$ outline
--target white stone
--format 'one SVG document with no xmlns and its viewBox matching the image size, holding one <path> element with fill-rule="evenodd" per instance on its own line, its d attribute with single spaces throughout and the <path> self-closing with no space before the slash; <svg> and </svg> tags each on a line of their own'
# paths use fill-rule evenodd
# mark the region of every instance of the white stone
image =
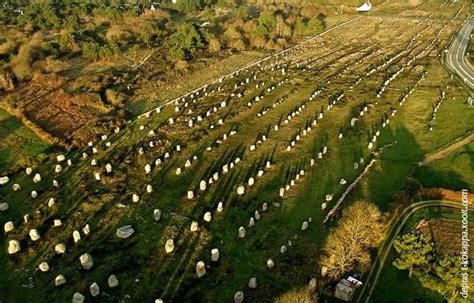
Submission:
<svg viewBox="0 0 474 303">
<path fill-rule="evenodd" d="M 58 244 L 54 246 L 56 247 L 54 248 L 56 253 L 59 254 L 64 254 L 66 252 L 66 248 L 65 244 L 61 243 Z"/>
<path fill-rule="evenodd" d="M 41 175 L 38 173 L 37 172 L 33 178 L 33 182 L 35 183 L 39 183 L 41 180 Z"/>
<path fill-rule="evenodd" d="M 198 277 L 199 278 L 200 278 L 206 274 L 206 272 L 205 263 L 203 261 L 199 261 L 198 263 L 197 261 L 196 268 L 196 273 Z"/>
<path fill-rule="evenodd" d="M 274 262 L 271 258 L 267 260 L 267 264 L 266 262 L 268 268 L 271 269 L 274 267 Z"/>
<path fill-rule="evenodd" d="M 248 228 L 249 226 L 249 228 L 254 226 L 255 224 L 255 220 L 252 216 L 249 220 Z"/>
<path fill-rule="evenodd" d="M 26 170 L 26 174 L 29 175 L 31 174 L 33 170 L 32 169 L 31 167 L 27 167 Z"/>
<path fill-rule="evenodd" d="M 134 193 L 132 196 L 132 202 L 136 203 L 140 201 L 140 196 Z"/>
<path fill-rule="evenodd" d="M 54 171 L 56 172 L 54 173 L 58 173 L 62 171 L 62 169 L 61 165 L 57 164 L 55 167 Z"/>
<path fill-rule="evenodd" d="M 151 168 L 150 164 L 146 164 L 144 168 L 145 170 L 145 172 L 146 174 L 150 174 L 151 170 Z"/>
<path fill-rule="evenodd" d="M 192 191 L 188 191 L 187 194 L 187 199 L 193 199 L 194 197 L 194 192 Z"/>
<path fill-rule="evenodd" d="M 257 279 L 256 277 L 252 277 L 249 281 L 248 283 L 248 287 L 252 289 L 258 288 L 257 287 Z"/>
<path fill-rule="evenodd" d="M 66 280 L 64 276 L 62 275 L 58 275 L 57 277 L 56 275 L 55 282 L 55 286 L 59 286 L 65 284 L 66 282 Z"/>
<path fill-rule="evenodd" d="M 105 167 L 106 169 L 106 171 L 107 173 L 111 173 L 112 171 L 112 165 L 109 163 L 107 163 Z"/>
<path fill-rule="evenodd" d="M 199 186 L 199 187 L 201 191 L 205 191 L 207 187 L 207 184 L 205 180 L 201 180 Z"/>
<path fill-rule="evenodd" d="M 114 288 L 114 287 L 118 286 L 119 282 L 116 276 L 114 275 L 110 275 L 108 279 L 108 285 L 110 288 Z"/>
<path fill-rule="evenodd" d="M 90 232 L 90 228 L 89 224 L 87 224 L 83 227 L 82 231 L 84 235 L 88 235 Z"/>
<path fill-rule="evenodd" d="M 234 295 L 234 303 L 243 303 L 244 299 L 244 293 L 241 291 L 237 291 Z"/>
<path fill-rule="evenodd" d="M 245 187 L 241 185 L 241 186 L 238 187 L 237 192 L 238 195 L 243 195 L 245 192 Z"/>
<path fill-rule="evenodd" d="M 20 243 L 16 240 L 10 240 L 8 246 L 8 254 L 14 254 L 20 251 L 21 249 Z"/>
<path fill-rule="evenodd" d="M 280 249 L 280 253 L 283 254 L 287 252 L 287 247 L 284 245 L 282 245 Z"/>
<path fill-rule="evenodd" d="M 74 243 L 76 243 L 80 241 L 81 240 L 81 236 L 79 232 L 80 231 L 74 230 L 72 235 L 73 237 Z"/>
<path fill-rule="evenodd" d="M 217 262 L 219 260 L 220 254 L 218 249 L 216 248 L 215 248 L 211 250 L 211 260 L 215 262 Z"/>
<path fill-rule="evenodd" d="M 203 217 L 203 218 L 206 222 L 210 222 L 212 218 L 212 216 L 210 212 L 206 212 Z"/>
<path fill-rule="evenodd" d="M 223 210 L 223 202 L 218 202 L 217 208 L 217 212 L 222 212 Z"/>
<path fill-rule="evenodd" d="M 148 184 L 146 187 L 147 194 L 148 193 L 152 193 L 153 192 L 153 188 L 152 185 Z"/>
<path fill-rule="evenodd" d="M 57 162 L 63 162 L 65 160 L 65 156 L 61 154 L 62 155 L 58 155 L 57 158 Z"/>
<path fill-rule="evenodd" d="M 89 288 L 91 295 L 94 297 L 98 296 L 100 293 L 100 289 L 99 285 L 95 282 L 91 284 Z"/>
<path fill-rule="evenodd" d="M 264 202 L 262 206 L 262 210 L 263 212 L 267 211 L 268 207 L 268 205 L 265 201 L 265 204 Z"/>
<path fill-rule="evenodd" d="M 154 219 L 157 223 L 160 220 L 161 216 L 161 210 L 159 209 L 154 209 L 153 213 Z"/>
<path fill-rule="evenodd" d="M 190 227 L 190 231 L 193 232 L 194 232 L 198 230 L 198 222 L 194 221 L 192 221 Z"/>
<path fill-rule="evenodd" d="M 4 226 L 4 232 L 7 233 L 13 230 L 14 230 L 14 225 L 12 221 L 9 221 L 5 223 Z"/>
<path fill-rule="evenodd" d="M 87 253 L 83 253 L 79 258 L 81 265 L 83 269 L 88 270 L 92 268 L 94 264 L 93 259 L 91 255 Z"/>
<path fill-rule="evenodd" d="M 37 229 L 32 229 L 29 231 L 29 235 L 32 241 L 36 241 L 40 239 L 40 235 Z"/>
<path fill-rule="evenodd" d="M 44 272 L 48 272 L 50 268 L 48 263 L 46 262 L 41 262 L 38 267 L 40 271 Z"/>
<path fill-rule="evenodd" d="M 116 235 L 117 237 L 125 239 L 131 236 L 135 231 L 132 227 L 131 225 L 126 225 L 121 227 L 116 230 Z"/>
<path fill-rule="evenodd" d="M 9 204 L 5 202 L 1 203 L 0 204 L 0 211 L 5 211 L 9 209 Z"/>
<path fill-rule="evenodd" d="M 175 173 L 177 174 L 175 175 L 180 175 L 182 171 L 180 167 L 177 168 Z"/>
<path fill-rule="evenodd" d="M 6 185 L 9 181 L 9 177 L 7 176 L 2 176 L 4 177 L 0 177 L 0 185 Z"/>
<path fill-rule="evenodd" d="M 168 254 L 172 252 L 173 252 L 174 248 L 174 240 L 172 239 L 168 239 L 165 244 L 165 252 Z"/>
<path fill-rule="evenodd" d="M 248 181 L 248 185 L 251 186 L 255 183 L 255 181 L 253 177 L 250 177 Z"/>
<path fill-rule="evenodd" d="M 15 183 L 14 185 L 13 183 L 12 190 L 15 192 L 21 190 L 21 186 L 20 185 Z"/>
<path fill-rule="evenodd" d="M 244 227 L 243 226 L 239 227 L 238 232 L 239 239 L 240 238 L 244 238 L 246 234 L 246 231 Z"/>
<path fill-rule="evenodd" d="M 83 303 L 85 299 L 85 298 L 81 293 L 77 292 L 75 292 L 72 299 L 72 303 Z"/>
<path fill-rule="evenodd" d="M 308 227 L 308 223 L 309 222 L 305 221 L 302 223 L 301 230 L 303 231 L 307 229 Z"/>
</svg>

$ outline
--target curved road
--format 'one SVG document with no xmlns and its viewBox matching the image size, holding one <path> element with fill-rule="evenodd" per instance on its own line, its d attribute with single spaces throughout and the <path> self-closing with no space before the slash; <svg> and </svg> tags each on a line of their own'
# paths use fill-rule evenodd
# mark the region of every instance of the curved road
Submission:
<svg viewBox="0 0 474 303">
<path fill-rule="evenodd" d="M 386 239 L 379 250 L 375 260 L 358 297 L 356 301 L 357 303 L 364 302 L 369 302 L 373 291 L 376 285 L 390 251 L 394 240 L 398 235 L 405 224 L 412 215 L 417 211 L 424 208 L 434 207 L 438 206 L 461 209 L 462 207 L 460 201 L 456 202 L 452 201 L 438 200 L 428 200 L 414 203 L 405 208 L 400 214 L 395 222 L 392 226 L 388 234 L 387 241 Z"/>
<path fill-rule="evenodd" d="M 458 74 L 465 83 L 472 89 L 474 89 L 474 72 L 471 65 L 468 63 L 465 55 L 466 53 L 467 46 L 469 42 L 471 33 L 474 27 L 474 19 L 469 18 L 461 29 L 451 45 L 448 50 L 447 57 L 447 63 L 449 68 Z"/>
</svg>

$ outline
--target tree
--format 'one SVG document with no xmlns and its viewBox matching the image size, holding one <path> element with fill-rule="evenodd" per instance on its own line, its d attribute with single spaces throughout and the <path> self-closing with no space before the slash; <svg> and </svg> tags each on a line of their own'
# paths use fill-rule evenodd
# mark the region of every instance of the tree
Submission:
<svg viewBox="0 0 474 303">
<path fill-rule="evenodd" d="M 378 208 L 374 205 L 368 202 L 362 201 L 357 201 L 344 210 L 338 226 L 331 231 L 328 236 L 323 247 L 324 254 L 321 259 L 321 264 L 327 268 L 326 274 L 331 278 L 335 280 L 339 278 L 344 274 L 357 268 L 361 269 L 367 266 L 370 262 L 370 258 L 369 249 L 376 246 L 382 238 L 382 234 L 384 226 L 382 223 L 382 217 Z"/>
<path fill-rule="evenodd" d="M 461 268 L 459 265 L 459 259 L 453 256 L 440 256 L 436 262 L 431 265 L 431 270 L 420 276 L 419 279 L 423 286 L 441 294 L 448 299 L 448 302 L 455 302 L 455 300 L 458 295 L 460 287 L 462 284 L 462 273 Z"/>
<path fill-rule="evenodd" d="M 303 287 L 303 288 L 291 290 L 279 296 L 279 297 L 275 299 L 274 303 L 310 303 L 314 302 L 311 296 L 310 289 L 309 291 L 308 287 Z"/>
<path fill-rule="evenodd" d="M 393 263 L 396 268 L 403 270 L 409 270 L 409 277 L 412 277 L 413 271 L 417 266 L 421 270 L 425 268 L 428 263 L 433 259 L 433 254 L 434 250 L 432 245 L 422 234 L 408 233 L 396 239 L 393 244 L 395 249 L 399 255 Z"/>
<path fill-rule="evenodd" d="M 259 17 L 257 20 L 257 23 L 256 34 L 263 37 L 267 37 L 273 31 L 275 27 L 277 22 L 275 17 L 272 12 L 268 11 L 264 11 Z"/>
<path fill-rule="evenodd" d="M 190 57 L 195 50 L 204 46 L 205 40 L 202 34 L 196 25 L 188 23 L 180 23 L 176 28 L 176 30 L 169 38 L 167 42 L 168 50 L 168 57 L 173 60 L 185 59 Z"/>
</svg>

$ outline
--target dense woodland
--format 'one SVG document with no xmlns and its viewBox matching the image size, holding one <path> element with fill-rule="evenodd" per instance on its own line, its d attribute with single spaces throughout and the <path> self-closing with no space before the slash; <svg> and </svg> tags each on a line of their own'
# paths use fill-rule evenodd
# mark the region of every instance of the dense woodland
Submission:
<svg viewBox="0 0 474 303">
<path fill-rule="evenodd" d="M 78 57 L 91 61 L 113 61 L 122 56 L 132 56 L 142 49 L 160 49 L 159 53 L 164 55 L 164 60 L 172 63 L 179 62 L 183 64 L 202 54 L 208 55 L 222 51 L 237 51 L 251 49 L 280 50 L 301 37 L 319 32 L 325 27 L 325 10 L 313 4 L 303 5 L 280 4 L 276 5 L 254 4 L 243 5 L 231 0 L 179 0 L 175 3 L 150 3 L 144 0 L 133 2 L 114 0 L 110 1 L 104 0 L 43 0 L 24 5 L 23 1 L 13 1 L 0 7 L 0 21 L 4 33 L 1 38 L 0 51 L 0 58 L 4 76 L 2 85 L 4 90 L 13 89 L 13 82 L 31 79 L 35 73 L 52 73 L 64 70 L 67 60 Z"/>
</svg>

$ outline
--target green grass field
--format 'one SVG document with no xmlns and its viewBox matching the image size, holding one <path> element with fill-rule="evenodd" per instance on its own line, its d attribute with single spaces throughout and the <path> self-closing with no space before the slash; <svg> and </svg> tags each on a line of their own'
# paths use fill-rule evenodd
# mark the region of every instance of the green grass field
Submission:
<svg viewBox="0 0 474 303">
<path fill-rule="evenodd" d="M 17 119 L 2 109 L 0 109 L 0 172 L 8 171 L 15 168 L 27 165 L 33 162 L 33 158 L 42 153 L 47 151 L 48 145 L 42 142 L 31 130 L 26 127 Z"/>
</svg>

